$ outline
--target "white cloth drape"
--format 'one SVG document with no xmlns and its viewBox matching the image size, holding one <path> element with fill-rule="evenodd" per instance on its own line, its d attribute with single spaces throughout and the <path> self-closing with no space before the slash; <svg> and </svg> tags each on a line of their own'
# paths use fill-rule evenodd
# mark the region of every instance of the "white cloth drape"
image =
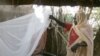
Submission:
<svg viewBox="0 0 100 56">
<path fill-rule="evenodd" d="M 42 34 L 46 29 L 48 26 L 50 22 L 50 19 L 49 21 L 48 16 L 46 16 L 43 18 L 36 16 L 36 14 L 34 13 L 33 13 L 23 16 L 10 20 L 3 22 L 0 23 L 0 56 L 31 56 L 32 52 L 33 53 L 37 46 Z"/>
</svg>

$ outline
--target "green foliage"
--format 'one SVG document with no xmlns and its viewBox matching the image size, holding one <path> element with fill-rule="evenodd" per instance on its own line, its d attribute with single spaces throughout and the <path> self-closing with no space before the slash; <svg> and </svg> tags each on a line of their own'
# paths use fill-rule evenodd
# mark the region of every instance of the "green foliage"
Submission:
<svg viewBox="0 0 100 56">
<path fill-rule="evenodd" d="M 100 56 L 100 52 L 99 54 L 100 50 L 100 22 L 99 22 L 97 27 L 99 27 L 99 28 L 96 32 L 96 38 L 94 40 L 94 56 Z M 93 13 L 92 12 L 92 17 L 94 17 L 96 21 L 96 22 L 100 21 L 100 8 L 97 7 L 92 10 L 97 11 Z"/>
<path fill-rule="evenodd" d="M 91 17 L 93 17 L 98 20 L 100 20 L 100 8 L 98 7 L 95 8 L 94 7 L 91 15 Z"/>
</svg>

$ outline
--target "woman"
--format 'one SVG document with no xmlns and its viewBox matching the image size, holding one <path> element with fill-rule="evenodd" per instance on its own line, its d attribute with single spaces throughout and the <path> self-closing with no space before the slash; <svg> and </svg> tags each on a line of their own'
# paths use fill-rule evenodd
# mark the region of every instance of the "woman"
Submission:
<svg viewBox="0 0 100 56">
<path fill-rule="evenodd" d="M 88 24 L 87 19 L 84 12 L 78 11 L 80 12 L 76 13 L 76 19 L 75 20 L 77 21 L 77 25 L 75 26 L 76 25 L 71 26 L 73 25 L 68 23 L 63 23 L 58 20 L 52 16 L 49 17 L 54 20 L 60 25 L 66 29 L 66 31 L 70 32 L 69 33 L 69 37 L 67 43 L 67 56 L 93 56 L 93 32 L 92 27 Z"/>
</svg>

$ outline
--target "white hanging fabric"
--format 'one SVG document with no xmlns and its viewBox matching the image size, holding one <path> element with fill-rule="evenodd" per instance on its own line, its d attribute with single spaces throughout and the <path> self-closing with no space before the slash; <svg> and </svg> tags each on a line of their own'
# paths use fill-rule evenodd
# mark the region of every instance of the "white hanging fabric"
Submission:
<svg viewBox="0 0 100 56">
<path fill-rule="evenodd" d="M 50 21 L 48 17 L 50 16 L 48 15 L 44 16 L 45 14 L 45 12 L 42 16 L 44 17 L 39 17 L 34 13 L 33 13 L 23 16 L 10 20 L 3 22 L 0 23 L 0 56 L 31 56 L 31 55 L 34 51 L 36 48 L 41 37 L 41 36 L 48 26 L 50 22 Z"/>
</svg>

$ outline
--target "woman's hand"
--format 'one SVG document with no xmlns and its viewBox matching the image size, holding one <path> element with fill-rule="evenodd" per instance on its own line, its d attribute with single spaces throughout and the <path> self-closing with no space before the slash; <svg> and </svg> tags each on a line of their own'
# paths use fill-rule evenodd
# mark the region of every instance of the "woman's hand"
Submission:
<svg viewBox="0 0 100 56">
<path fill-rule="evenodd" d="M 74 45 L 71 49 L 72 52 L 76 52 L 76 50 L 80 47 L 87 47 L 87 45 L 85 41 L 80 42 L 82 43 L 78 43 Z"/>
<path fill-rule="evenodd" d="M 78 43 L 74 45 L 71 49 L 71 51 L 75 53 L 78 48 L 80 47 L 80 43 Z"/>
<path fill-rule="evenodd" d="M 80 44 L 80 46 L 85 47 L 87 47 L 87 43 L 84 41 L 83 40 Z"/>
</svg>

